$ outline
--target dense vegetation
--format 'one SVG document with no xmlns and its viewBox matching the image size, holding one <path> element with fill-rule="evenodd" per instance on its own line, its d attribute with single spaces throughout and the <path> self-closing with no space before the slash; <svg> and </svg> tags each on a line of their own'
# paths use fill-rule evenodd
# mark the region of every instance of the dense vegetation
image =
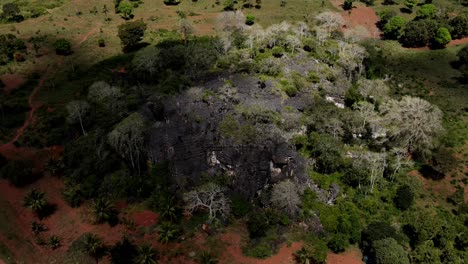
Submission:
<svg viewBox="0 0 468 264">
<path fill-rule="evenodd" d="M 57 86 L 76 90 L 62 107 L 54 111 L 38 108 L 36 116 L 37 125 L 27 129 L 16 144 L 40 148 L 64 144 L 63 158 L 49 158 L 44 168 L 52 175 L 61 175 L 65 184 L 62 197 L 72 208 L 80 207 L 86 201 L 95 224 L 124 222 L 114 202 L 122 200 L 139 204 L 158 213 L 160 217 L 156 232 L 161 243 L 177 242 L 193 234 L 193 227 L 202 224 L 209 226 L 211 232 L 221 232 L 233 222 L 245 223 L 249 235 L 242 251 L 248 256 L 263 258 L 273 255 L 284 241 L 301 240 L 305 246 L 294 254 L 298 263 L 325 263 L 327 251 L 342 252 L 352 245 L 359 247 L 368 263 L 463 263 L 468 256 L 467 226 L 468 214 L 462 187 L 467 183 L 453 178 L 457 191 L 445 201 L 433 204 L 420 181 L 411 171 L 420 171 L 429 181 L 444 179 L 459 165 L 452 158 L 454 148 L 464 145 L 466 127 L 453 128 L 448 120 L 459 118 L 460 105 L 445 109 L 402 80 L 407 78 L 386 65 L 385 57 L 373 47 L 364 46 L 357 37 L 339 32 L 344 20 L 337 12 L 323 12 L 309 22 L 283 23 L 264 28 L 254 21 L 256 17 L 237 12 L 223 12 L 218 19 L 216 36 L 194 36 L 192 25 L 182 13 L 178 31 L 159 30 L 157 39 L 151 43 L 143 42 L 148 26 L 143 20 L 123 22 L 117 30 L 124 54 L 96 64 L 88 70 L 71 74 Z M 388 13 L 381 15 L 385 38 L 398 40 L 407 47 L 431 45 L 441 49 L 453 38 L 468 36 L 468 17 L 464 13 L 448 19 L 429 3 L 418 7 L 417 2 L 408 0 L 405 4 L 416 16 L 413 21 Z M 114 245 L 105 245 L 102 238 L 93 233 L 84 233 L 67 249 L 67 261 L 83 263 L 97 262 L 107 254 L 114 263 L 155 263 L 162 253 L 148 245 L 135 245 L 126 236 Z M 0 94 L 1 120 L 0 136 L 7 139 L 22 122 L 22 115 L 28 109 L 26 95 L 37 82 L 38 76 L 31 76 L 31 80 L 10 95 Z M 23 206 L 32 210 L 39 220 L 30 224 L 37 241 L 54 249 L 61 246 L 61 238 L 52 235 L 46 242 L 41 235 L 44 230 L 40 220 L 53 212 L 46 193 L 32 188 L 23 199 Z M 9 161 L 0 154 L 0 176 L 19 188 L 37 180 L 32 163 L 25 161 Z M 0 35 L 0 64 L 12 63 L 26 49 L 24 42 L 13 35 Z M 468 77 L 468 46 L 457 52 L 458 60 L 452 62 L 462 74 L 454 90 Z M 133 11 L 139 1 L 114 1 L 115 11 L 126 20 L 133 19 Z M 59 38 L 52 43 L 57 55 L 69 55 L 73 52 L 70 40 Z M 17 21 L 18 8 L 4 6 L 3 19 Z M 209 253 L 201 255 L 200 261 L 215 259 Z M 234 9 L 235 3 L 227 2 L 227 10 Z M 424 81 L 415 78 L 412 84 L 418 85 Z M 177 5 L 179 1 L 165 1 L 169 5 Z M 245 2 L 251 9 L 254 2 Z"/>
</svg>

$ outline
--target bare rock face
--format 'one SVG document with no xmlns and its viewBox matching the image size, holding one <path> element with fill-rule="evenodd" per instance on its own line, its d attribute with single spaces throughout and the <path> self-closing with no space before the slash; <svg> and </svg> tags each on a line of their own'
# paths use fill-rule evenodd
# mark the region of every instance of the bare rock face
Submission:
<svg viewBox="0 0 468 264">
<path fill-rule="evenodd" d="M 227 176 L 230 190 L 248 199 L 256 198 L 258 191 L 274 183 L 290 177 L 300 182 L 308 181 L 304 167 L 305 161 L 283 135 L 284 133 L 275 122 L 285 106 L 294 107 L 290 105 L 285 105 L 268 82 L 264 88 L 259 88 L 255 77 L 231 76 L 228 83 L 224 77 L 207 83 L 202 87 L 194 87 L 179 95 L 148 102 L 142 111 L 153 123 L 148 149 L 148 157 L 154 162 L 169 162 L 173 181 L 181 190 L 188 190 L 201 180 L 202 175 L 213 177 Z M 297 100 L 292 102 L 303 109 L 304 103 L 297 104 Z"/>
</svg>

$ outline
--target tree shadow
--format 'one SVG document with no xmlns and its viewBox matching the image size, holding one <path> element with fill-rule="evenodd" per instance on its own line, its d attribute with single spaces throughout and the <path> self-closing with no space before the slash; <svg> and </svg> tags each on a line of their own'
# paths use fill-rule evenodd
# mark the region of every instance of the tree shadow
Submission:
<svg viewBox="0 0 468 264">
<path fill-rule="evenodd" d="M 44 220 L 43 219 L 48 217 L 54 213 L 55 213 L 57 209 L 57 205 L 55 204 L 48 203 L 48 204 L 44 206 L 44 208 L 37 213 L 37 217 L 38 216 L 40 220 Z"/>
<path fill-rule="evenodd" d="M 399 9 L 400 11 L 401 12 L 405 14 L 411 14 L 413 11 L 411 9 L 404 7 L 403 7 Z"/>
<path fill-rule="evenodd" d="M 419 171 L 423 176 L 423 177 L 428 178 L 434 180 L 440 180 L 444 178 L 445 176 L 445 174 L 437 170 L 431 166 L 429 165 L 423 165 Z"/>
</svg>

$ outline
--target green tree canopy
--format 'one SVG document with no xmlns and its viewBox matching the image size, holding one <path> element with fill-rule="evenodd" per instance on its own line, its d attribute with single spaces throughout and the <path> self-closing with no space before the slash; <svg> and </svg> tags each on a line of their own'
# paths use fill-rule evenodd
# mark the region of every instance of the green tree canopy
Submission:
<svg viewBox="0 0 468 264">
<path fill-rule="evenodd" d="M 438 11 L 436 6 L 433 4 L 425 4 L 421 6 L 421 7 L 417 12 L 416 17 L 419 19 L 431 19 L 435 17 L 437 12 Z"/>
<path fill-rule="evenodd" d="M 408 254 L 404 249 L 395 239 L 391 238 L 387 238 L 380 240 L 373 242 L 373 255 L 376 264 L 409 264 Z"/>
<path fill-rule="evenodd" d="M 452 39 L 450 33 L 448 29 L 444 27 L 440 27 L 439 29 L 438 27 L 436 34 L 434 38 L 435 45 L 439 46 L 440 47 L 445 47 Z"/>
<path fill-rule="evenodd" d="M 449 23 L 452 29 L 451 32 L 452 38 L 455 39 L 464 38 L 462 37 L 468 36 L 468 15 L 466 14 L 461 14 L 452 19 Z"/>
<path fill-rule="evenodd" d="M 124 51 L 129 51 L 136 47 L 142 39 L 144 35 L 147 25 L 141 20 L 137 21 L 131 22 L 127 22 L 123 24 L 118 27 L 118 35 L 124 48 Z"/>
<path fill-rule="evenodd" d="M 396 17 L 392 17 L 384 27 L 384 34 L 387 39 L 398 39 L 403 33 L 404 28 L 406 24 L 406 20 L 403 17 L 399 16 L 394 16 Z"/>
</svg>

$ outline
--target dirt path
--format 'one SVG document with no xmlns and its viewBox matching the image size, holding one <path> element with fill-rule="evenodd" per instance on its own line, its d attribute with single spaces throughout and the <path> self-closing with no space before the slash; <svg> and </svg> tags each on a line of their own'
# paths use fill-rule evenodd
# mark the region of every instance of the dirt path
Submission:
<svg viewBox="0 0 468 264">
<path fill-rule="evenodd" d="M 355 248 L 348 250 L 345 252 L 339 254 L 331 253 L 328 254 L 326 263 L 329 264 L 365 264 L 362 260 L 362 254 L 359 249 Z"/>
<path fill-rule="evenodd" d="M 456 46 L 461 45 L 468 44 L 468 37 L 464 37 L 464 38 L 453 40 L 448 44 L 447 43 L 447 47 Z M 424 46 L 426 47 L 409 48 L 405 48 L 407 49 L 417 51 L 425 51 L 430 50 L 432 49 L 428 46 Z"/>
</svg>

